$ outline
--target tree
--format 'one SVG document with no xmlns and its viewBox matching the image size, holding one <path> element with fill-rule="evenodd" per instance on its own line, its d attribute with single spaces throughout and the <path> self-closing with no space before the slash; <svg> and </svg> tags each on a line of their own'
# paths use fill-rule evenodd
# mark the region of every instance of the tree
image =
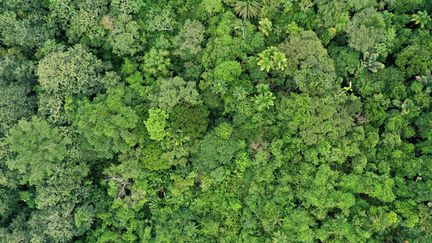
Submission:
<svg viewBox="0 0 432 243">
<path fill-rule="evenodd" d="M 221 0 L 203 0 L 201 4 L 201 7 L 210 15 L 216 14 L 220 12 L 223 8 Z"/>
<path fill-rule="evenodd" d="M 15 50 L 7 52 L 0 51 L 0 136 L 22 118 L 27 119 L 33 114 L 36 107 L 36 97 L 31 93 L 33 85 L 36 79 L 34 75 L 34 63 L 26 58 L 21 52 Z"/>
<path fill-rule="evenodd" d="M 169 163 L 170 161 L 165 159 L 163 155 L 163 151 L 161 147 L 157 142 L 149 142 L 142 148 L 140 158 L 139 158 L 145 168 L 149 170 L 158 170 L 169 169 L 173 164 Z"/>
<path fill-rule="evenodd" d="M 354 206 L 355 202 L 355 196 L 351 193 L 336 189 L 336 184 L 337 176 L 336 172 L 331 170 L 327 165 L 321 165 L 316 171 L 315 175 L 311 178 L 305 180 L 305 184 L 300 186 L 298 190 L 299 194 L 297 196 L 300 200 L 304 201 L 304 207 L 308 209 L 314 208 L 310 212 L 319 220 L 326 218 L 329 211 L 335 208 L 342 210 L 342 212 L 348 212 L 350 208 Z"/>
<path fill-rule="evenodd" d="M 264 51 L 259 54 L 258 61 L 258 65 L 260 66 L 260 70 L 263 71 L 270 72 L 271 69 L 279 70 L 283 70 L 282 71 L 286 68 L 287 64 L 287 60 L 284 53 L 279 52 L 277 48 L 275 47 L 270 47 Z"/>
<path fill-rule="evenodd" d="M 158 79 L 155 87 L 149 96 L 150 101 L 156 106 L 164 110 L 169 111 L 175 106 L 181 102 L 186 102 L 192 105 L 196 105 L 202 102 L 197 91 L 195 82 L 183 80 L 181 77 L 175 77 L 173 78 L 162 78 Z"/>
<path fill-rule="evenodd" d="M 259 21 L 259 30 L 263 32 L 266 36 L 269 36 L 272 29 L 272 22 L 267 18 L 265 18 Z"/>
<path fill-rule="evenodd" d="M 53 173 L 53 169 L 56 163 L 61 163 L 66 156 L 67 155 L 68 147 L 71 143 L 70 138 L 64 136 L 58 128 L 54 127 L 41 118 L 33 117 L 30 121 L 24 120 L 19 121 L 17 125 L 10 129 L 5 141 L 9 150 L 14 155 L 6 163 L 8 168 L 11 170 L 17 170 L 21 177 L 21 183 L 33 185 L 41 182 Z"/>
<path fill-rule="evenodd" d="M 355 74 L 358 70 L 360 65 L 360 53 L 351 49 L 352 48 L 346 47 L 342 47 L 336 46 L 338 47 L 331 47 L 327 50 L 329 51 L 329 55 L 334 61 L 335 70 L 337 75 L 338 76 L 342 76 L 346 78 L 350 76 Z"/>
<path fill-rule="evenodd" d="M 69 96 L 87 95 L 91 95 L 101 90 L 104 86 L 104 78 L 103 73 L 105 69 L 105 65 L 99 60 L 82 45 L 77 45 L 69 49 L 51 53 L 40 61 L 36 72 L 40 86 L 39 99 L 39 110 L 42 114 L 46 115 L 55 121 L 60 121 L 64 120 L 63 114 L 63 110 L 64 99 Z"/>
<path fill-rule="evenodd" d="M 25 52 L 33 51 L 38 47 L 39 47 L 47 40 L 53 38 L 57 29 L 55 25 L 49 18 L 49 13 L 44 3 L 40 2 L 29 2 L 21 1 L 17 2 L 12 0 L 5 0 L 0 7 L 0 39 L 5 46 L 14 47 L 22 48 Z"/>
<path fill-rule="evenodd" d="M 83 236 L 90 228 L 95 215 L 95 209 L 91 205 L 102 198 L 97 197 L 99 193 L 97 190 L 92 190 L 90 181 L 86 181 L 84 178 L 88 173 L 88 167 L 83 164 L 73 165 L 71 164 L 54 166 L 52 175 L 45 179 L 44 182 L 36 186 L 34 199 L 38 210 L 32 212 L 27 223 L 31 236 L 31 241 L 68 241 L 75 237 Z M 85 224 L 82 217 L 86 217 Z M 85 211 L 87 215 L 81 215 Z"/>
<path fill-rule="evenodd" d="M 370 54 L 369 52 L 365 52 L 363 58 L 362 65 L 363 67 L 369 69 L 367 70 L 374 73 L 378 71 L 378 69 L 382 69 L 386 66 L 384 64 L 377 61 L 378 55 L 378 53 L 374 53 Z"/>
<path fill-rule="evenodd" d="M 113 18 L 110 15 L 106 16 L 102 19 L 104 26 L 109 32 L 107 41 L 112 48 L 114 54 L 121 56 L 128 56 L 133 55 L 141 50 L 142 48 L 140 44 L 140 28 L 137 22 L 129 15 L 121 14 Z"/>
<path fill-rule="evenodd" d="M 397 66 L 404 70 L 407 76 L 422 75 L 426 74 L 428 71 L 432 70 L 432 62 L 427 57 L 427 53 L 432 50 L 432 42 L 429 34 L 423 34 L 414 40 L 413 44 L 407 46 L 401 50 L 398 54 L 395 62 Z"/>
<path fill-rule="evenodd" d="M 256 106 L 258 111 L 262 111 L 269 108 L 274 105 L 274 102 L 275 98 L 270 90 L 269 86 L 266 84 L 260 84 L 256 86 L 258 95 L 254 97 L 254 103 Z"/>
<path fill-rule="evenodd" d="M 208 173 L 225 164 L 230 162 L 233 158 L 235 153 L 238 149 L 238 145 L 236 141 L 232 139 L 227 140 L 218 138 L 214 133 L 210 133 L 204 137 L 200 143 L 199 149 L 194 155 L 194 168 L 196 168 L 196 171 L 202 173 Z"/>
<path fill-rule="evenodd" d="M 148 132 L 150 136 L 150 139 L 158 141 L 161 141 L 166 135 L 165 128 L 167 124 L 166 120 L 169 117 L 164 110 L 158 109 L 150 109 L 149 112 L 149 117 L 146 121 L 145 124 Z"/>
<path fill-rule="evenodd" d="M 0 65 L 0 84 L 5 86 L 10 85 L 16 85 L 25 87 L 30 88 L 31 85 L 35 83 L 36 78 L 34 74 L 35 70 L 35 62 L 26 58 L 26 56 L 21 52 L 15 49 L 10 49 L 6 50 L 0 49 L 0 56 L 1 60 Z"/>
<path fill-rule="evenodd" d="M 417 13 L 412 15 L 412 17 L 411 21 L 413 21 L 416 25 L 420 25 L 421 28 L 423 28 L 428 25 L 431 21 L 431 17 L 428 15 L 427 11 L 418 11 Z"/>
<path fill-rule="evenodd" d="M 87 100 L 80 102 L 72 123 L 76 126 L 78 132 L 83 135 L 90 146 L 84 149 L 96 152 L 96 157 L 111 158 L 115 153 L 124 152 L 137 144 L 137 135 L 134 131 L 138 124 L 139 118 L 134 109 L 130 106 L 131 98 L 129 91 L 124 87 L 120 86 L 108 90 L 106 94 L 99 94 L 91 103 Z"/>
<path fill-rule="evenodd" d="M 104 43 L 107 33 L 102 23 L 101 25 L 103 15 L 107 14 L 108 9 L 107 2 L 98 0 L 89 2 L 80 0 L 76 1 L 59 1 L 55 0 L 50 2 L 50 18 L 54 20 L 66 31 L 66 35 L 68 39 L 68 42 L 72 44 L 79 43 L 92 46 L 99 47 Z"/>
<path fill-rule="evenodd" d="M 318 3 L 318 12 L 319 12 L 318 16 L 322 22 L 324 27 L 328 30 L 334 27 L 334 31 L 343 31 L 346 27 L 349 22 L 349 6 L 346 2 L 340 1 L 328 1 L 326 2 L 322 2 Z"/>
<path fill-rule="evenodd" d="M 224 95 L 229 89 L 231 87 L 235 85 L 235 83 L 240 76 L 242 72 L 242 68 L 239 62 L 233 61 L 226 61 L 217 65 L 214 70 L 212 76 L 208 75 L 212 84 L 212 91 L 217 94 L 221 94 Z"/>
<path fill-rule="evenodd" d="M 249 19 L 253 18 L 258 15 L 259 11 L 261 7 L 259 3 L 260 2 L 258 2 L 254 0 L 239 0 L 235 2 L 234 9 L 237 14 L 244 19 Z"/>
<path fill-rule="evenodd" d="M 149 27 L 151 31 L 172 31 L 173 29 L 173 25 L 175 25 L 175 19 L 173 19 L 171 11 L 169 9 L 157 8 L 153 8 L 149 11 L 149 15 L 148 18 L 150 22 Z"/>
<path fill-rule="evenodd" d="M 431 0 L 400 1 L 394 0 L 130 0 L 0 0 L 0 242 L 432 242 L 432 81 Z"/>
<path fill-rule="evenodd" d="M 184 136 L 194 139 L 203 135 L 207 129 L 209 112 L 205 106 L 201 105 L 194 105 L 194 106 L 187 104 L 180 104 L 174 107 L 170 115 L 170 127 L 174 133 L 179 132 Z"/>
<path fill-rule="evenodd" d="M 330 96 L 322 98 L 312 97 L 302 94 L 292 94 L 282 100 L 282 106 L 278 115 L 279 119 L 286 121 L 287 132 L 296 134 L 302 138 L 305 144 L 317 144 L 322 138 L 322 136 L 327 137 L 326 140 L 335 141 L 339 138 L 344 136 L 349 129 L 353 124 L 353 120 L 349 115 L 349 111 L 347 111 L 343 104 L 344 100 L 339 97 L 332 97 Z"/>
<path fill-rule="evenodd" d="M 231 124 L 227 122 L 224 122 L 220 124 L 215 128 L 215 133 L 219 138 L 224 139 L 229 139 L 231 135 L 233 132 L 233 128 Z"/>
<path fill-rule="evenodd" d="M 34 111 L 36 104 L 35 96 L 31 94 L 31 85 L 35 82 L 34 71 L 34 63 L 28 60 L 19 52 L 4 53 L 0 52 L 0 130 L 0 134 L 4 133 L 18 121 L 22 118 L 30 118 Z"/>
<path fill-rule="evenodd" d="M 111 10 L 114 14 L 118 15 L 123 14 L 131 14 L 131 15 L 139 13 L 140 11 L 145 5 L 144 1 L 140 0 L 130 0 L 132 1 L 126 0 L 112 0 L 111 3 Z"/>
<path fill-rule="evenodd" d="M 314 238 L 313 228 L 316 223 L 314 219 L 309 215 L 305 209 L 297 208 L 288 214 L 288 215 L 285 219 L 282 228 L 288 233 L 283 233 L 287 240 L 297 240 L 301 239 L 306 241 L 311 240 Z"/>
<path fill-rule="evenodd" d="M 6 86 L 0 85 L 0 134 L 2 134 L 11 127 L 17 122 L 21 119 L 26 119 L 30 117 L 33 113 L 36 101 L 35 97 L 29 96 L 29 89 L 24 86 L 16 85 L 12 85 Z"/>
<path fill-rule="evenodd" d="M 10 217 L 17 213 L 18 208 L 19 210 L 18 204 L 20 200 L 20 195 L 18 194 L 18 190 L 16 190 L 9 188 L 5 188 L 1 187 L 0 190 L 1 194 L 0 199 L 1 204 L 0 211 L 0 215 L 2 220 L 0 222 L 2 225 L 7 223 L 10 219 Z"/>
<path fill-rule="evenodd" d="M 355 14 L 349 24 L 346 31 L 349 37 L 349 46 L 353 48 L 358 51 L 365 52 L 383 40 L 385 33 L 385 27 L 386 27 L 384 19 L 381 13 L 372 8 L 367 8 Z"/>
<path fill-rule="evenodd" d="M 192 59 L 196 57 L 196 55 L 202 51 L 201 43 L 203 42 L 205 29 L 203 25 L 199 21 L 187 19 L 178 35 L 174 38 L 174 42 L 177 46 L 177 50 L 173 53 L 186 60 Z"/>
<path fill-rule="evenodd" d="M 264 47 L 264 37 L 262 33 L 257 33 L 256 28 L 253 24 L 239 20 L 232 12 L 228 11 L 221 15 L 218 19 L 213 19 L 210 24 L 212 26 L 209 30 L 209 34 L 210 36 L 203 54 L 202 63 L 205 69 L 212 69 L 217 65 L 225 61 L 230 61 L 242 59 L 245 59 L 245 55 L 255 53 L 254 49 L 259 49 Z"/>
<path fill-rule="evenodd" d="M 144 63 L 142 67 L 143 72 L 149 76 L 154 76 L 156 75 L 160 77 L 167 76 L 169 75 L 170 65 L 171 67 L 171 62 L 169 57 L 169 52 L 166 50 L 160 50 L 152 49 L 144 55 Z"/>
<path fill-rule="evenodd" d="M 315 95 L 320 95 L 332 93 L 338 90 L 336 83 L 335 70 L 333 60 L 328 55 L 328 53 L 315 33 L 310 31 L 303 31 L 301 32 L 291 34 L 286 41 L 279 45 L 279 50 L 284 50 L 287 62 L 284 74 L 290 77 L 294 80 L 296 87 L 303 92 Z"/>
</svg>

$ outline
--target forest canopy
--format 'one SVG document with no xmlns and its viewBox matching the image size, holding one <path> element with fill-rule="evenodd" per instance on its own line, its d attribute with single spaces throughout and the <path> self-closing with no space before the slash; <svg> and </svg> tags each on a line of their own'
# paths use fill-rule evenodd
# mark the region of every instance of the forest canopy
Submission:
<svg viewBox="0 0 432 243">
<path fill-rule="evenodd" d="M 1 0 L 0 5 L 0 242 L 327 242 L 432 242 L 432 1 L 428 0 L 118 0 Z"/>
</svg>

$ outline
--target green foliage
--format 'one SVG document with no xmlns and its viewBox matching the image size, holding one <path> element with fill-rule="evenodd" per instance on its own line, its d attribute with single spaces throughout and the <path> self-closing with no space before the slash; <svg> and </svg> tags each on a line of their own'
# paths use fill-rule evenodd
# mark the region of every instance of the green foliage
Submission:
<svg viewBox="0 0 432 243">
<path fill-rule="evenodd" d="M 36 100 L 34 95 L 30 94 L 31 90 L 31 86 L 35 79 L 33 72 L 34 72 L 34 63 L 28 60 L 19 52 L 11 50 L 4 53 L 0 52 L 0 134 L 2 134 L 16 123 L 20 118 L 28 118 L 33 114 L 36 104 Z"/>
<path fill-rule="evenodd" d="M 142 67 L 143 72 L 150 75 L 157 75 L 155 74 L 162 76 L 168 75 L 169 72 L 170 60 L 168 57 L 169 52 L 165 50 L 160 50 L 152 49 L 147 53 L 145 54 L 144 59 L 144 63 Z"/>
<path fill-rule="evenodd" d="M 391 202 L 395 200 L 395 196 L 393 192 L 392 193 L 392 188 L 394 184 L 393 180 L 383 177 L 379 177 L 371 173 L 367 173 L 363 176 L 353 175 L 347 175 L 341 183 L 341 187 L 356 193 L 362 193 L 374 198 L 375 198 L 384 202 Z"/>
<path fill-rule="evenodd" d="M 202 140 L 198 151 L 195 156 L 194 162 L 194 166 L 198 172 L 210 172 L 220 166 L 224 164 L 230 163 L 234 156 L 234 153 L 238 150 L 238 146 L 235 140 L 227 140 L 218 138 L 214 133 L 211 133 L 206 136 Z"/>
<path fill-rule="evenodd" d="M 100 78 L 98 74 L 103 68 L 102 62 L 98 60 L 95 56 L 87 51 L 85 47 L 81 45 L 78 45 L 68 50 L 60 52 L 53 53 L 39 62 L 37 73 L 42 90 L 50 94 L 62 93 L 71 94 L 83 93 L 87 94 L 92 92 L 96 85 L 100 83 Z"/>
<path fill-rule="evenodd" d="M 426 35 L 415 40 L 414 43 L 406 47 L 398 53 L 396 61 L 396 65 L 404 70 L 408 76 L 419 75 L 423 75 L 432 70 L 432 63 L 430 59 L 428 54 L 432 49 L 432 42 L 429 35 Z"/>
<path fill-rule="evenodd" d="M 326 139 L 334 141 L 345 135 L 346 132 L 353 124 L 352 118 L 348 115 L 349 113 L 343 105 L 343 101 L 338 97 L 331 97 L 331 96 L 320 99 L 303 95 L 295 94 L 291 94 L 291 95 L 283 99 L 279 115 L 280 119 L 285 120 L 288 129 L 287 132 L 297 134 L 302 138 L 305 144 L 315 144 L 321 140 L 322 136 L 329 137 Z"/>
<path fill-rule="evenodd" d="M 103 15 L 107 14 L 107 3 L 104 1 L 50 1 L 50 17 L 57 20 L 66 31 L 66 35 L 68 38 L 69 43 L 77 43 L 77 42 L 93 46 L 101 46 L 106 36 L 104 25 L 101 24 Z"/>
<path fill-rule="evenodd" d="M 366 67 L 368 71 L 375 73 L 380 69 L 382 69 L 386 66 L 384 64 L 377 61 L 378 55 L 379 54 L 375 53 L 370 54 L 369 52 L 365 52 L 363 58 L 362 65 L 365 69 Z"/>
<path fill-rule="evenodd" d="M 284 50 L 286 56 L 287 64 L 284 72 L 286 75 L 291 77 L 300 91 L 312 94 L 320 95 L 336 91 L 337 89 L 335 83 L 335 70 L 333 60 L 328 55 L 326 49 L 322 46 L 321 42 L 315 33 L 310 31 L 303 31 L 298 33 L 294 33 L 283 43 L 279 47 L 280 50 Z"/>
<path fill-rule="evenodd" d="M 186 102 L 192 105 L 196 105 L 201 103 L 199 95 L 197 91 L 195 82 L 190 81 L 186 81 L 180 77 L 175 77 L 167 79 L 163 78 L 158 79 L 154 91 L 150 94 L 149 99 L 153 102 L 154 106 L 157 106 L 162 109 L 168 111 L 181 102 Z"/>
<path fill-rule="evenodd" d="M 367 8 L 355 14 L 352 19 L 347 28 L 347 33 L 349 37 L 349 46 L 353 48 L 358 51 L 365 52 L 374 46 L 382 40 L 385 33 L 385 28 L 386 26 L 385 21 L 381 13 L 372 8 Z"/>
<path fill-rule="evenodd" d="M 35 99 L 28 96 L 29 90 L 24 86 L 15 85 L 5 86 L 0 85 L 0 134 L 4 133 L 8 129 L 14 125 L 19 119 L 24 118 L 29 118 L 32 113 L 35 106 Z"/>
<path fill-rule="evenodd" d="M 416 25 L 420 25 L 421 28 L 423 28 L 428 25 L 431 21 L 431 17 L 428 15 L 427 11 L 418 11 L 417 13 L 412 15 L 412 17 L 411 21 L 413 21 Z"/>
<path fill-rule="evenodd" d="M 203 25 L 199 21 L 187 19 L 185 22 L 181 30 L 178 35 L 174 38 L 174 42 L 177 47 L 176 51 L 174 53 L 178 55 L 182 58 L 186 60 L 193 59 L 196 55 L 202 51 L 201 43 L 203 42 L 204 38 L 204 33 L 205 29 Z M 214 2 L 213 0 L 209 2 Z"/>
<path fill-rule="evenodd" d="M 270 90 L 269 86 L 266 84 L 260 84 L 255 88 L 257 88 L 257 92 L 258 94 L 254 99 L 254 104 L 255 104 L 258 111 L 262 111 L 268 109 L 275 104 L 274 103 L 275 98 Z"/>
<path fill-rule="evenodd" d="M 67 153 L 67 146 L 71 144 L 71 140 L 63 135 L 59 129 L 49 124 L 41 118 L 33 117 L 30 121 L 22 120 L 10 130 L 5 142 L 13 156 L 6 162 L 7 167 L 12 170 L 16 170 L 22 177 L 20 182 L 24 184 L 28 183 L 31 185 L 41 183 L 45 178 L 53 173 L 53 168 L 56 163 L 60 163 L 65 157 Z"/>
<path fill-rule="evenodd" d="M 64 120 L 62 109 L 65 97 L 76 95 L 90 95 L 98 92 L 104 86 L 102 73 L 104 69 L 103 63 L 99 60 L 82 45 L 77 45 L 67 50 L 55 52 L 51 53 L 40 61 L 36 72 L 38 77 L 38 81 L 40 85 L 39 110 L 43 114 L 48 116 L 55 121 L 59 121 Z"/>
<path fill-rule="evenodd" d="M 330 57 L 334 60 L 335 69 L 338 76 L 341 76 L 346 78 L 351 75 L 354 75 L 357 71 L 360 65 L 360 54 L 357 52 L 349 48 L 345 47 L 332 47 L 329 49 L 329 53 Z"/>
<path fill-rule="evenodd" d="M 19 51 L 15 49 L 8 49 L 6 50 L 0 49 L 0 56 L 1 60 L 0 67 L 0 85 L 11 85 L 13 84 L 18 85 L 22 85 L 28 87 L 35 82 L 35 74 L 34 76 L 35 66 L 34 61 L 29 60 Z"/>
<path fill-rule="evenodd" d="M 22 1 L 4 0 L 0 6 L 0 37 L 2 44 L 11 47 L 19 47 L 26 51 L 29 51 L 41 46 L 45 41 L 53 37 L 57 29 L 54 24 L 49 18 L 49 13 L 44 3 L 42 2 L 28 2 Z"/>
<path fill-rule="evenodd" d="M 89 182 L 83 179 L 88 173 L 88 169 L 84 164 L 76 165 L 63 166 L 55 167 L 52 176 L 46 179 L 42 185 L 36 187 L 35 203 L 38 210 L 32 213 L 27 223 L 31 233 L 31 241 L 68 241 L 75 237 L 82 236 L 91 228 L 94 217 L 94 211 L 91 199 L 92 192 L 95 196 L 97 191 L 92 191 Z M 83 215 L 85 209 L 87 215 Z"/>
<path fill-rule="evenodd" d="M 214 79 L 213 82 L 213 92 L 223 94 L 227 91 L 228 87 L 230 86 L 238 79 L 242 72 L 242 69 L 241 64 L 235 61 L 226 61 L 222 63 L 221 63 L 215 67 L 213 75 Z"/>
<path fill-rule="evenodd" d="M 145 122 L 146 127 L 151 139 L 153 140 L 160 141 L 166 136 L 165 128 L 167 123 L 166 120 L 169 116 L 166 112 L 160 109 L 150 109 L 149 112 L 149 117 Z"/>
<path fill-rule="evenodd" d="M 260 70 L 263 71 L 269 72 L 270 70 L 274 68 L 276 70 L 281 70 L 283 71 L 287 66 L 287 60 L 284 54 L 278 51 L 279 50 L 275 47 L 271 47 L 259 54 L 258 61 L 258 65 L 260 66 Z"/>
<path fill-rule="evenodd" d="M 163 153 L 163 150 L 155 143 L 148 143 L 143 149 L 141 152 L 140 160 L 143 164 L 143 165 L 146 169 L 153 170 L 168 169 L 171 165 L 165 161 L 162 157 Z"/>
<path fill-rule="evenodd" d="M 212 27 L 208 29 L 211 36 L 208 41 L 202 57 L 202 63 L 205 68 L 214 68 L 216 65 L 225 61 L 232 61 L 240 58 L 244 58 L 245 53 L 254 53 L 254 50 L 258 48 L 262 48 L 264 44 L 264 39 L 262 34 L 256 32 L 256 27 L 248 22 L 243 22 L 237 18 L 236 18 L 234 14 L 228 11 L 223 14 L 218 18 L 212 19 Z"/>
<path fill-rule="evenodd" d="M 421 0 L 400 1 L 394 0 L 265 0 L 41 0 L 2 0 L 0 4 L 0 242 L 432 242 L 432 116 L 431 1 Z"/>
<path fill-rule="evenodd" d="M 318 4 L 318 9 L 319 13 L 318 16 L 321 20 L 326 28 L 334 28 L 334 31 L 341 31 L 345 29 L 349 21 L 349 5 L 342 1 L 327 1 Z"/>
<path fill-rule="evenodd" d="M 201 3 L 201 7 L 210 15 L 211 15 L 214 13 L 222 12 L 220 11 L 223 9 L 222 2 L 221 0 L 203 0 Z"/>
<path fill-rule="evenodd" d="M 10 217 L 14 214 L 17 208 L 17 205 L 19 201 L 19 194 L 17 194 L 17 190 L 14 190 L 3 188 L 0 189 L 1 194 L 0 199 L 1 204 L 0 208 L 1 224 L 5 224 Z"/>
<path fill-rule="evenodd" d="M 206 131 L 208 124 L 208 117 L 209 113 L 206 107 L 201 105 L 192 106 L 187 104 L 178 104 L 173 110 L 170 114 L 171 125 L 170 126 L 174 131 L 172 132 L 181 132 L 183 135 L 193 139 L 201 136 Z"/>
<path fill-rule="evenodd" d="M 131 16 L 124 14 L 120 14 L 114 19 L 110 18 L 110 16 L 104 16 L 102 19 L 102 26 L 109 31 L 109 35 L 107 40 L 112 48 L 114 54 L 121 56 L 133 55 L 138 52 L 141 51 L 140 40 L 139 26 L 137 22 L 133 20 Z"/>
<path fill-rule="evenodd" d="M 234 9 L 237 14 L 244 19 L 249 19 L 253 18 L 258 15 L 261 6 L 259 2 L 254 0 L 239 0 L 235 2 Z"/>
<path fill-rule="evenodd" d="M 157 8 L 158 7 L 151 9 L 151 10 L 148 17 L 149 23 L 149 27 L 151 31 L 171 31 L 173 30 L 173 26 L 175 23 L 175 21 L 170 10 L 166 8 Z"/>
<path fill-rule="evenodd" d="M 259 21 L 259 30 L 263 32 L 266 36 L 269 36 L 272 29 L 272 22 L 267 18 L 265 18 Z"/>
<path fill-rule="evenodd" d="M 90 102 L 86 100 L 80 103 L 76 112 L 76 116 L 73 121 L 79 133 L 83 135 L 90 146 L 87 148 L 92 151 L 96 152 L 98 156 L 110 158 L 114 153 L 126 151 L 137 143 L 137 135 L 134 131 L 138 124 L 139 118 L 134 109 L 129 106 L 131 97 L 127 89 L 121 86 L 107 90 L 107 94 L 97 96 L 94 101 Z"/>
<path fill-rule="evenodd" d="M 233 128 L 231 124 L 226 122 L 224 122 L 220 124 L 215 128 L 215 132 L 216 136 L 217 136 L 222 139 L 229 139 L 231 135 L 233 132 Z"/>
</svg>

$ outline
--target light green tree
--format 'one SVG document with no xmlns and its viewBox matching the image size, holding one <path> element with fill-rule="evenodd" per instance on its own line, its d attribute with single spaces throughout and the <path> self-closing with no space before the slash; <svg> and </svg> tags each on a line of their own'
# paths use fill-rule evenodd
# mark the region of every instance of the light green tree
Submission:
<svg viewBox="0 0 432 243">
<path fill-rule="evenodd" d="M 146 127 L 148 132 L 150 136 L 150 139 L 158 141 L 161 141 L 166 135 L 165 129 L 167 124 L 168 115 L 164 110 L 151 108 L 148 112 L 149 112 L 149 117 L 145 122 Z"/>
<path fill-rule="evenodd" d="M 428 14 L 427 11 L 418 11 L 417 13 L 412 15 L 411 21 L 413 21 L 416 25 L 420 25 L 421 28 L 425 28 L 425 26 L 429 26 L 427 25 L 431 22 L 431 18 Z"/>
<path fill-rule="evenodd" d="M 287 66 L 287 59 L 284 53 L 280 52 L 277 47 L 272 46 L 268 48 L 264 51 L 259 54 L 258 61 L 258 65 L 260 66 L 260 70 L 263 71 L 269 72 L 272 70 L 279 70 L 284 71 Z"/>
</svg>

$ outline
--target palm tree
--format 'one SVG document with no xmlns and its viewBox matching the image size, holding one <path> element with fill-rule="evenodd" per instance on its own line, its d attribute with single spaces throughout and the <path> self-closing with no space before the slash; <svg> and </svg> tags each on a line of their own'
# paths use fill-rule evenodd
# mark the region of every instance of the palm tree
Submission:
<svg viewBox="0 0 432 243">
<path fill-rule="evenodd" d="M 414 77 L 417 79 L 415 80 L 417 80 L 424 84 L 424 85 L 429 87 L 432 86 L 432 73 L 430 72 L 424 75 Z"/>
<path fill-rule="evenodd" d="M 270 72 L 271 69 L 273 65 L 273 63 L 270 56 L 265 53 L 261 53 L 259 54 L 258 63 L 259 67 L 260 65 L 260 70 L 263 71 Z"/>
<path fill-rule="evenodd" d="M 261 7 L 258 1 L 254 0 L 239 0 L 238 2 L 237 0 L 234 6 L 234 9 L 237 14 L 244 19 L 248 19 L 253 18 L 258 15 L 259 11 Z"/>
<path fill-rule="evenodd" d="M 420 27 L 423 28 L 427 25 L 428 25 L 431 20 L 431 18 L 428 14 L 427 11 L 418 11 L 417 14 L 413 14 L 412 17 L 411 21 L 412 21 L 417 25 L 421 24 L 420 25 Z"/>
<path fill-rule="evenodd" d="M 377 61 L 379 55 L 377 54 L 379 53 L 374 53 L 370 54 L 369 52 L 365 52 L 362 60 L 361 63 L 363 67 L 368 69 L 371 72 L 375 73 L 380 69 L 382 69 L 386 66 L 382 63 Z"/>
<path fill-rule="evenodd" d="M 268 84 L 259 84 L 256 86 L 258 95 L 256 96 L 254 102 L 256 106 L 259 111 L 262 111 L 269 108 L 274 105 L 274 102 L 275 98 L 270 90 L 270 88 Z"/>
<path fill-rule="evenodd" d="M 280 70 L 284 71 L 287 66 L 287 59 L 284 53 L 279 52 L 278 48 L 273 46 L 272 46 L 267 49 L 259 54 L 258 55 L 258 66 L 260 66 L 260 70 L 263 71 L 270 72 L 271 69 Z"/>
</svg>

